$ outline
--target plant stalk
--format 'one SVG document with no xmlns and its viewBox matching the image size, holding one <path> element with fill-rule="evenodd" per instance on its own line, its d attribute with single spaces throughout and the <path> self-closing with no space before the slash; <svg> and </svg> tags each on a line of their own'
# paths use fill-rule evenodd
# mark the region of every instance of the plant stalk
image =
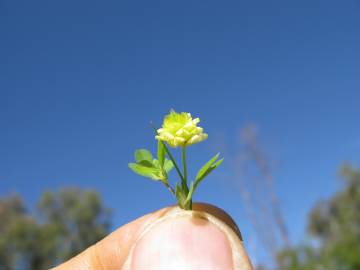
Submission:
<svg viewBox="0 0 360 270">
<path fill-rule="evenodd" d="M 175 191 L 167 182 L 163 182 L 164 184 L 171 193 L 176 197 Z"/>
<path fill-rule="evenodd" d="M 182 183 L 182 190 L 184 191 L 185 195 L 186 197 L 189 191 L 187 184 L 187 173 L 186 156 L 186 146 L 182 146 L 182 155 L 183 169 L 184 175 Z"/>
<path fill-rule="evenodd" d="M 164 146 L 166 152 L 170 159 L 173 163 L 176 170 L 179 175 L 179 178 L 180 176 L 182 183 L 184 180 L 184 178 L 177 164 L 176 164 L 175 160 L 170 152 L 167 147 L 165 143 L 163 142 L 162 142 Z"/>
</svg>

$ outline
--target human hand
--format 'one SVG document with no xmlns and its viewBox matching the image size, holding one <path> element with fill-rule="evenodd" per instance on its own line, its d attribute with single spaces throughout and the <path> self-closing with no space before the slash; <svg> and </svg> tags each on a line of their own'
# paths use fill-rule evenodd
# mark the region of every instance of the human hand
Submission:
<svg viewBox="0 0 360 270">
<path fill-rule="evenodd" d="M 193 211 L 185 211 L 175 207 L 169 207 L 144 216 L 121 227 L 99 242 L 87 249 L 77 256 L 55 268 L 53 270 L 139 270 L 164 270 L 186 269 L 217 270 L 251 270 L 252 266 L 242 244 L 240 232 L 231 217 L 219 208 L 206 204 L 194 204 Z"/>
</svg>

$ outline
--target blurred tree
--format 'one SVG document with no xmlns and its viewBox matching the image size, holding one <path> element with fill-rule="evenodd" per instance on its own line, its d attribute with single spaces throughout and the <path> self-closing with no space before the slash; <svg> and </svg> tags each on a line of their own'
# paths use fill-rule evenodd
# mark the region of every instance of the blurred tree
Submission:
<svg viewBox="0 0 360 270">
<path fill-rule="evenodd" d="M 50 267 L 75 255 L 90 245 L 96 242 L 102 238 L 108 233 L 110 225 L 110 210 L 104 207 L 98 193 L 94 191 L 82 190 L 74 188 L 68 188 L 57 192 L 45 192 L 40 201 L 37 208 L 37 213 L 33 215 L 27 211 L 20 197 L 14 195 L 0 200 L 0 270 L 26 269 L 33 270 L 49 269 Z"/>
<path fill-rule="evenodd" d="M 344 187 L 328 200 L 318 203 L 309 215 L 309 223 L 308 230 L 313 241 L 312 245 L 296 247 L 282 251 L 279 255 L 278 260 L 278 269 L 285 270 L 313 270 L 323 269 L 330 270 L 360 270 L 360 170 L 357 170 L 348 165 L 342 167 L 341 173 Z"/>
</svg>

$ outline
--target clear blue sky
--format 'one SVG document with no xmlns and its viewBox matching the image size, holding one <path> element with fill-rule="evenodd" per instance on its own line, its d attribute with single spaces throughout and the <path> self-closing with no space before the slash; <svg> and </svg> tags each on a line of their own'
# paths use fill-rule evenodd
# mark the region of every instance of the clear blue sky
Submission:
<svg viewBox="0 0 360 270">
<path fill-rule="evenodd" d="M 306 214 L 316 201 L 333 193 L 339 186 L 336 175 L 338 166 L 345 160 L 359 165 L 360 139 L 360 1 L 315 1 L 302 1 L 0 1 L 0 195 L 18 192 L 32 205 L 44 190 L 68 186 L 90 187 L 100 191 L 108 205 L 114 209 L 114 226 L 118 226 L 138 216 L 174 202 L 167 191 L 157 184 L 134 175 L 127 167 L 135 149 L 141 147 L 154 148 L 153 134 L 147 123 L 152 120 L 159 124 L 170 108 L 191 112 L 202 119 L 202 125 L 210 136 L 208 140 L 190 150 L 192 162 L 196 166 L 215 153 L 216 134 L 224 134 L 229 144 L 234 141 L 238 128 L 249 122 L 255 122 L 260 128 L 260 136 L 270 156 L 278 162 L 275 172 L 276 186 L 293 239 L 297 241 L 303 237 Z M 195 196 L 197 200 L 209 202 L 220 206 L 232 214 L 242 229 L 246 240 L 250 231 L 239 196 L 223 179 L 230 167 L 227 163 L 210 177 Z"/>
</svg>

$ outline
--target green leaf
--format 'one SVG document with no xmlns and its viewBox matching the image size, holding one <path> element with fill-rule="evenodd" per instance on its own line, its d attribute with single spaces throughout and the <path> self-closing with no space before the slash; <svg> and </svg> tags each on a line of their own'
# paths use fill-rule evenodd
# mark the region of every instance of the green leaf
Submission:
<svg viewBox="0 0 360 270">
<path fill-rule="evenodd" d="M 173 169 L 174 165 L 172 161 L 167 159 L 166 159 L 164 164 L 164 168 L 167 173 Z"/>
<path fill-rule="evenodd" d="M 211 166 L 217 159 L 219 157 L 219 153 L 217 154 L 212 158 L 199 170 L 197 174 L 196 178 L 195 182 L 196 181 L 200 180 L 204 178 L 206 173 Z"/>
<path fill-rule="evenodd" d="M 137 163 L 137 164 L 141 165 L 145 167 L 152 168 L 156 168 L 155 164 L 147 160 L 141 160 L 141 161 Z"/>
<path fill-rule="evenodd" d="M 137 163 L 129 163 L 128 165 L 130 169 L 134 171 L 136 173 L 142 176 L 150 178 L 154 180 L 161 180 L 161 172 L 159 169 L 151 167 L 147 167 Z"/>
<path fill-rule="evenodd" d="M 140 149 L 135 151 L 135 160 L 138 162 L 145 160 L 146 160 L 152 163 L 153 158 L 151 153 L 147 150 L 145 149 Z"/>
<path fill-rule="evenodd" d="M 161 167 L 158 160 L 157 159 L 153 159 L 152 164 L 153 166 L 160 169 Z"/>
<path fill-rule="evenodd" d="M 166 153 L 165 146 L 164 148 L 164 143 L 162 141 L 158 140 L 158 152 L 157 154 L 159 163 L 161 166 L 162 168 L 164 165 Z"/>
<path fill-rule="evenodd" d="M 208 169 L 203 175 L 203 176 L 195 181 L 195 188 L 197 187 L 199 183 L 217 167 L 223 162 L 224 158 L 223 158 L 219 160 L 215 163 L 211 165 Z"/>
<path fill-rule="evenodd" d="M 187 197 L 187 201 L 190 201 L 192 198 L 193 192 L 195 192 L 195 191 L 202 180 L 208 175 L 217 167 L 223 162 L 224 158 L 221 159 L 217 161 L 215 160 L 218 158 L 219 154 L 217 154 L 202 167 L 199 171 L 196 178 L 194 183 L 191 183 L 191 188 L 190 186 L 191 192 L 190 190 Z"/>
<path fill-rule="evenodd" d="M 224 160 L 224 158 L 221 159 L 214 163 L 211 167 L 214 169 L 220 165 Z"/>
</svg>

